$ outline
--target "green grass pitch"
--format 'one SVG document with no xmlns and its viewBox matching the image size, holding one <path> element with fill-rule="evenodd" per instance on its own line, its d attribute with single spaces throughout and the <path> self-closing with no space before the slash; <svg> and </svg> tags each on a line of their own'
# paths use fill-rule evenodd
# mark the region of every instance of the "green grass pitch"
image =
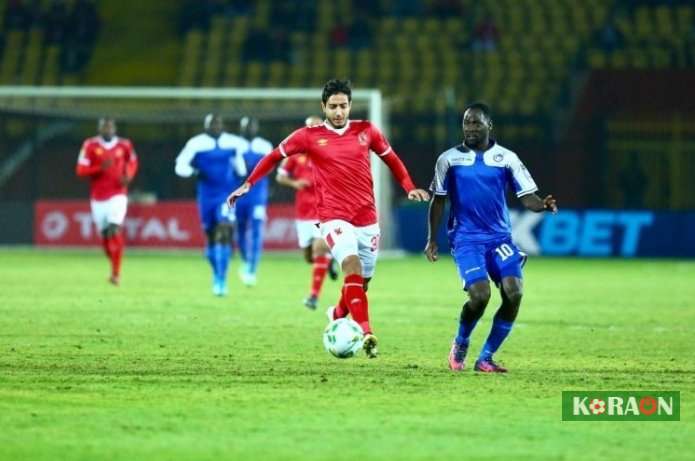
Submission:
<svg viewBox="0 0 695 461">
<path fill-rule="evenodd" d="M 106 284 L 106 259 L 96 251 L 5 250 L 0 250 L 0 460 L 150 460 L 197 459 L 284 460 L 603 459 L 695 459 L 695 261 L 531 259 L 526 270 L 526 291 L 517 326 L 497 356 L 511 371 L 505 376 L 479 375 L 469 370 L 455 375 L 446 368 L 446 358 L 464 297 L 452 261 L 446 258 L 433 265 L 418 257 L 380 261 L 369 295 L 373 325 L 380 340 L 381 358 L 336 360 L 322 349 L 321 334 L 326 323 L 324 306 L 335 299 L 339 285 L 327 280 L 321 310 L 311 313 L 300 304 L 308 284 L 309 267 L 297 256 L 264 256 L 257 288 L 244 288 L 231 276 L 231 296 L 219 300 L 210 294 L 208 266 L 200 254 L 170 254 L 133 252 L 126 254 L 122 286 L 116 289 Z M 681 391 L 681 422 L 561 422 L 561 390 L 676 390 Z M 482 346 L 499 299 L 496 295 L 472 338 L 472 359 Z"/>
</svg>

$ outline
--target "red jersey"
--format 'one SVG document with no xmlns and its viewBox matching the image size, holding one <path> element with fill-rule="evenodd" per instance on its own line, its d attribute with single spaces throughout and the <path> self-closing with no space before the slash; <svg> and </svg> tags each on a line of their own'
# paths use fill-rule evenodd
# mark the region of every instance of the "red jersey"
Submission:
<svg viewBox="0 0 695 461">
<path fill-rule="evenodd" d="M 382 157 L 392 153 L 392 149 L 380 131 L 371 122 L 350 120 L 344 128 L 338 129 L 330 127 L 326 124 L 298 129 L 282 142 L 278 147 L 281 154 L 286 157 L 306 152 L 313 164 L 316 189 L 317 209 L 319 221 L 324 222 L 335 219 L 341 219 L 359 227 L 370 225 L 378 221 L 375 203 L 370 161 L 370 150 Z"/>
<path fill-rule="evenodd" d="M 318 215 L 316 207 L 316 192 L 314 174 L 314 167 L 309 157 L 305 154 L 300 154 L 288 158 L 280 169 L 281 174 L 288 176 L 296 180 L 304 179 L 310 184 L 302 189 L 296 191 L 295 200 L 295 209 L 296 219 L 305 220 L 318 220 Z"/>
<path fill-rule="evenodd" d="M 124 176 L 131 180 L 136 174 L 138 163 L 137 156 L 130 140 L 123 138 L 114 137 L 111 141 L 107 142 L 98 136 L 84 140 L 78 159 L 76 169 L 77 176 L 90 176 L 90 197 L 95 200 L 105 200 L 117 195 L 127 193 L 127 186 L 122 183 Z M 102 163 L 108 159 L 112 162 L 106 169 L 102 169 Z"/>
</svg>

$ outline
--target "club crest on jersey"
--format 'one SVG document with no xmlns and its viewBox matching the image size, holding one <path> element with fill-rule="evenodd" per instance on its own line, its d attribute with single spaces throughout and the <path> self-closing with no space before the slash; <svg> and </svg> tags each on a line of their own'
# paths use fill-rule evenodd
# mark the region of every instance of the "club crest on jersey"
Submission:
<svg viewBox="0 0 695 461">
<path fill-rule="evenodd" d="M 321 138 L 317 140 L 317 144 L 322 147 L 327 145 L 328 143 L 328 142 L 325 138 Z"/>
<path fill-rule="evenodd" d="M 300 155 L 298 158 L 297 162 L 301 165 L 305 164 L 307 160 L 306 156 L 304 155 Z"/>
<path fill-rule="evenodd" d="M 502 162 L 502 161 L 504 157 L 502 153 L 498 153 L 494 155 L 493 160 L 496 162 Z"/>
<path fill-rule="evenodd" d="M 115 151 L 115 156 L 118 157 L 120 157 L 124 155 L 123 149 L 119 148 Z"/>
<path fill-rule="evenodd" d="M 360 145 L 364 146 L 368 145 L 368 135 L 366 131 L 363 131 L 359 133 L 358 137 L 358 141 Z"/>
<path fill-rule="evenodd" d="M 98 147 L 95 149 L 95 153 L 98 157 L 99 156 L 103 155 L 104 151 L 102 148 Z"/>
</svg>

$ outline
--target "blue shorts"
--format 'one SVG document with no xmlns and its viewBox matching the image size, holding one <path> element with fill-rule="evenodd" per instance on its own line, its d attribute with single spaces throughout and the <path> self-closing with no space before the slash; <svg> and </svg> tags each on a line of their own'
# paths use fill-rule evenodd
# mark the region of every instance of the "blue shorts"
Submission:
<svg viewBox="0 0 695 461">
<path fill-rule="evenodd" d="M 198 205 L 202 227 L 207 232 L 212 231 L 219 224 L 234 224 L 234 214 L 230 209 L 226 201 L 226 197 L 221 198 L 211 199 L 198 199 Z"/>
<path fill-rule="evenodd" d="M 470 285 L 479 281 L 488 279 L 488 275 L 498 287 L 504 277 L 513 277 L 522 278 L 522 268 L 526 261 L 527 255 L 516 246 L 508 236 L 500 239 L 483 243 L 451 242 L 451 252 L 464 285 L 466 291 Z"/>
</svg>

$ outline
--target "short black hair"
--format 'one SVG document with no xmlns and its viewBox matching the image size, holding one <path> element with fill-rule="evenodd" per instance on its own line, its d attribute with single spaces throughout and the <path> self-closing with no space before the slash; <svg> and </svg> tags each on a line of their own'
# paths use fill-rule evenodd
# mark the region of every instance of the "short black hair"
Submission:
<svg viewBox="0 0 695 461">
<path fill-rule="evenodd" d="M 478 110 L 490 121 L 492 120 L 492 116 L 490 108 L 488 105 L 482 102 L 475 102 L 466 106 L 464 112 L 464 114 L 467 110 L 472 109 Z"/>
<path fill-rule="evenodd" d="M 345 94 L 348 98 L 348 101 L 351 101 L 351 95 L 352 91 L 351 84 L 350 80 L 330 79 L 324 86 L 322 94 L 322 102 L 325 104 L 329 98 L 333 95 L 341 93 Z"/>
</svg>

